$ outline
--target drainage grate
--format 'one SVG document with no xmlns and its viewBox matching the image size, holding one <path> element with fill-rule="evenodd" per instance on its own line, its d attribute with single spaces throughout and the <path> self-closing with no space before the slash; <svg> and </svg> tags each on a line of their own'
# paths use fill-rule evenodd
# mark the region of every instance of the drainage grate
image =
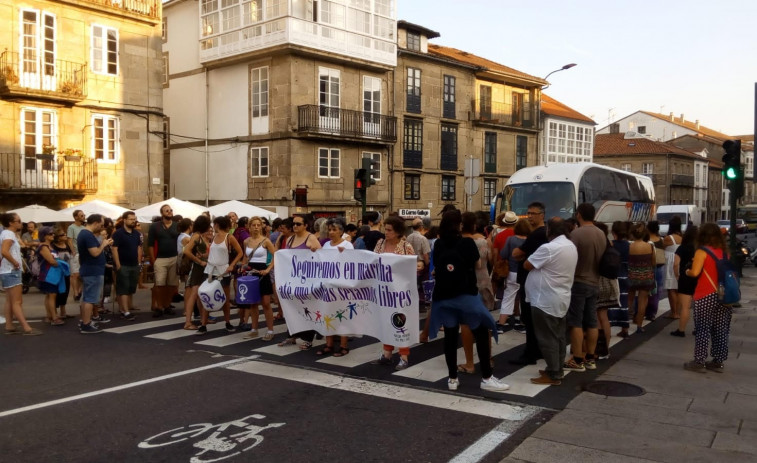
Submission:
<svg viewBox="0 0 757 463">
<path fill-rule="evenodd" d="M 616 397 L 631 397 L 640 396 L 645 394 L 645 390 L 638 386 L 627 383 L 615 381 L 595 381 L 585 385 L 584 390 L 588 392 L 600 395 Z"/>
</svg>

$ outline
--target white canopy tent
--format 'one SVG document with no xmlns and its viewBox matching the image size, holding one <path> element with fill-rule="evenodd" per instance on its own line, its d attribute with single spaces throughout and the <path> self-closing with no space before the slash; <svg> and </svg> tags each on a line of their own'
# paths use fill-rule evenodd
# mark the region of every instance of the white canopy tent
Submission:
<svg viewBox="0 0 757 463">
<path fill-rule="evenodd" d="M 160 215 L 160 210 L 163 205 L 166 204 L 170 205 L 173 211 L 173 215 L 179 215 L 193 220 L 208 209 L 202 206 L 175 198 L 170 198 L 170 199 L 145 206 L 136 210 L 137 219 L 141 222 L 150 223 L 153 217 Z"/>
<path fill-rule="evenodd" d="M 270 221 L 271 221 L 279 217 L 277 213 L 252 205 L 236 200 L 232 200 L 210 207 L 209 210 L 213 217 L 228 215 L 229 212 L 235 212 L 238 217 L 254 217 L 252 216 L 264 217 Z"/>
<path fill-rule="evenodd" d="M 84 212 L 86 216 L 93 214 L 100 214 L 115 220 L 125 212 L 129 210 L 129 209 L 100 200 L 97 199 L 67 208 L 60 211 L 68 214 L 71 221 L 72 219 L 72 213 L 76 210 L 80 210 Z"/>
<path fill-rule="evenodd" d="M 6 211 L 9 213 L 17 213 L 23 223 L 32 221 L 38 223 L 65 222 L 73 222 L 73 218 L 71 214 L 67 214 L 61 211 L 56 211 L 44 206 L 34 204 L 32 205 L 17 209 Z"/>
</svg>

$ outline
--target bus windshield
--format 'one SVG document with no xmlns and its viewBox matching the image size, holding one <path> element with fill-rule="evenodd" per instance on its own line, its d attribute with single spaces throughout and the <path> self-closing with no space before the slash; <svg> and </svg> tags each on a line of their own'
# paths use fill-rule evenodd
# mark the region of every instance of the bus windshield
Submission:
<svg viewBox="0 0 757 463">
<path fill-rule="evenodd" d="M 542 202 L 546 207 L 545 220 L 555 216 L 566 218 L 573 217 L 576 206 L 575 200 L 576 196 L 574 185 L 568 182 L 539 182 L 508 185 L 505 189 L 505 210 L 511 210 L 519 216 L 526 216 L 529 203 L 536 201 Z"/>
</svg>

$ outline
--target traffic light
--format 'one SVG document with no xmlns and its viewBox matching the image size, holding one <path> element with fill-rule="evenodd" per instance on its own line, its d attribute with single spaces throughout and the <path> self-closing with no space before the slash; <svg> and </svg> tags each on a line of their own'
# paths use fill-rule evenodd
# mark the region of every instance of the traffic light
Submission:
<svg viewBox="0 0 757 463">
<path fill-rule="evenodd" d="M 724 164 L 723 169 L 723 174 L 729 182 L 729 190 L 737 199 L 743 197 L 743 183 L 744 179 L 743 170 L 741 166 L 741 140 L 726 140 L 722 145 L 725 150 L 722 160 Z"/>
<path fill-rule="evenodd" d="M 366 186 L 370 186 L 376 184 L 375 178 L 380 177 L 380 173 L 379 168 L 380 165 L 378 161 L 375 161 L 370 158 L 364 157 L 362 160 L 362 170 L 366 171 L 365 182 Z"/>
<path fill-rule="evenodd" d="M 354 169 L 354 189 L 353 196 L 356 201 L 362 201 L 365 196 L 366 190 L 366 183 L 365 179 L 366 175 L 366 169 Z"/>
</svg>

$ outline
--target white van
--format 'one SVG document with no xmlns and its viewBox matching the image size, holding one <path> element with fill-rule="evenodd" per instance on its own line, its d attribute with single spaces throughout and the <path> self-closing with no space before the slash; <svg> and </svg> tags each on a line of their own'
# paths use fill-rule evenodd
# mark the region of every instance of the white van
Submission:
<svg viewBox="0 0 757 463">
<path fill-rule="evenodd" d="M 669 222 L 674 216 L 678 216 L 681 218 L 682 228 L 682 232 L 686 230 L 687 225 L 690 223 L 697 226 L 701 225 L 702 210 L 698 207 L 694 205 L 663 205 L 658 207 L 656 217 L 660 226 L 659 235 L 663 236 L 667 235 Z"/>
</svg>

